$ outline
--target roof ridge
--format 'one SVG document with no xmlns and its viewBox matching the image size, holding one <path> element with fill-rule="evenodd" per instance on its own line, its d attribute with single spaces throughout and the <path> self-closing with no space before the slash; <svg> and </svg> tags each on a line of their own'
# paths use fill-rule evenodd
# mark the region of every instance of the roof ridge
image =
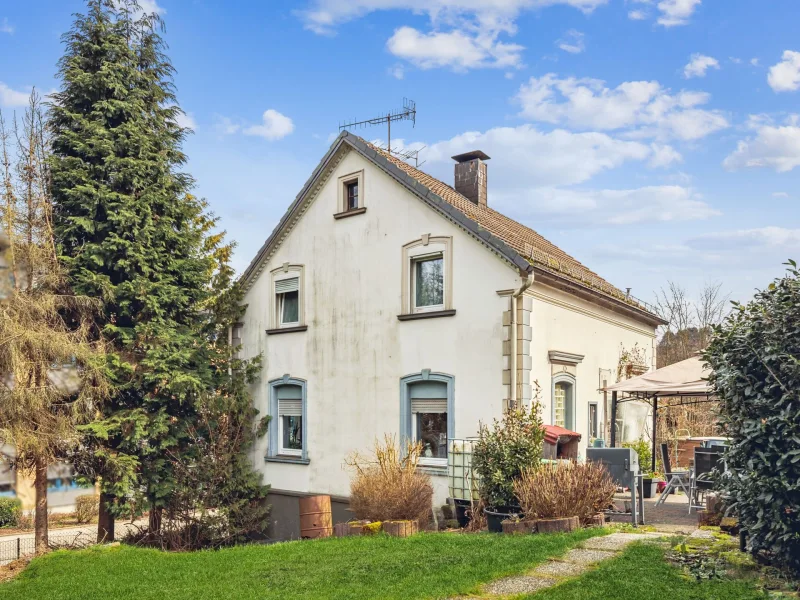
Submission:
<svg viewBox="0 0 800 600">
<path fill-rule="evenodd" d="M 630 296 L 609 282 L 533 229 L 490 207 L 477 205 L 446 183 L 393 155 L 376 145 L 354 134 L 348 134 L 360 140 L 383 157 L 438 195 L 447 202 L 500 238 L 531 263 L 552 272 L 564 275 L 621 300 L 631 302 Z"/>
</svg>

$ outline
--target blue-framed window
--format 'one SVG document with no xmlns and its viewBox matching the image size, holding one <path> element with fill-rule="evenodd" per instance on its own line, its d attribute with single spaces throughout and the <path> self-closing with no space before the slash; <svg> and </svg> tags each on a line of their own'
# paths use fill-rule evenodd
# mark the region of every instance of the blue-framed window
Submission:
<svg viewBox="0 0 800 600">
<path fill-rule="evenodd" d="M 289 461 L 308 462 L 307 411 L 307 388 L 305 380 L 294 378 L 287 375 L 282 378 L 269 381 L 270 413 L 268 458 L 285 459 Z"/>
<path fill-rule="evenodd" d="M 553 377 L 552 394 L 552 412 L 551 416 L 553 425 L 557 425 L 573 431 L 575 430 L 575 410 L 576 402 L 575 385 L 576 381 L 574 376 L 568 373 L 561 373 Z"/>
<path fill-rule="evenodd" d="M 421 442 L 424 447 L 420 464 L 432 467 L 447 468 L 447 439 L 455 436 L 454 377 L 443 373 L 434 373 L 427 369 L 420 372 L 402 377 L 400 381 L 400 394 L 401 412 L 400 435 L 402 445 L 408 441 Z"/>
</svg>

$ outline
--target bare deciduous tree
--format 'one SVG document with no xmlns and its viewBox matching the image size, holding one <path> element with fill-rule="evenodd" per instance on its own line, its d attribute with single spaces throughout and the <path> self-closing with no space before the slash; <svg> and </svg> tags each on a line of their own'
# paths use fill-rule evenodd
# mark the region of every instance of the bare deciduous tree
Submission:
<svg viewBox="0 0 800 600">
<path fill-rule="evenodd" d="M 7 255 L 14 285 L 0 305 L 0 441 L 15 446 L 17 468 L 34 472 L 36 552 L 43 552 L 48 548 L 47 479 L 48 465 L 77 440 L 76 426 L 94 417 L 99 403 L 108 393 L 102 369 L 103 348 L 91 341 L 88 314 L 98 308 L 95 300 L 70 294 L 59 264 L 53 232 L 47 154 L 47 135 L 39 99 L 34 92 L 20 124 L 13 123 L 16 157 L 11 156 L 9 146 L 10 135 L 0 114 L 0 154 L 2 161 L 0 180 L 0 221 L 10 243 Z"/>
</svg>

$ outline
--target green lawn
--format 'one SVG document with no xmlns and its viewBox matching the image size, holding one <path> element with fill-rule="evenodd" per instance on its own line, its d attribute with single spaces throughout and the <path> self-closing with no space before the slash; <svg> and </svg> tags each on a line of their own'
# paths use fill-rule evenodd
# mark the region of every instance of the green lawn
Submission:
<svg viewBox="0 0 800 600">
<path fill-rule="evenodd" d="M 189 553 L 169 553 L 123 546 L 76 551 L 59 551 L 35 560 L 15 581 L 0 585 L 0 599 L 119 600 L 306 599 L 333 599 L 342 600 L 442 598 L 475 591 L 480 584 L 502 576 L 524 571 L 550 557 L 560 555 L 583 540 L 604 533 L 599 528 L 558 535 L 511 536 L 489 534 L 422 534 L 405 539 L 387 537 L 330 539 Z"/>
<path fill-rule="evenodd" d="M 674 600 L 752 600 L 768 598 L 765 594 L 756 590 L 752 583 L 746 580 L 729 578 L 698 582 L 682 576 L 681 570 L 665 562 L 663 549 L 657 546 L 644 544 L 633 544 L 618 558 L 601 563 L 598 568 L 578 578 L 528 597 L 537 600 L 649 600 L 653 599 Z"/>
</svg>

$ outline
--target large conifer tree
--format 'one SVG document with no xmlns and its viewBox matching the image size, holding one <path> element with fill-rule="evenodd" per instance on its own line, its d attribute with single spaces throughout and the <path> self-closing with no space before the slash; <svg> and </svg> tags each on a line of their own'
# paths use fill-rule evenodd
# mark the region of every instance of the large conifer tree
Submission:
<svg viewBox="0 0 800 600">
<path fill-rule="evenodd" d="M 78 15 L 72 29 L 63 37 L 67 49 L 60 63 L 61 88 L 52 107 L 54 134 L 52 174 L 56 230 L 75 290 L 104 300 L 105 310 L 99 327 L 115 352 L 109 368 L 118 393 L 108 403 L 105 418 L 87 429 L 86 445 L 92 456 L 85 470 L 101 476 L 105 504 L 121 512 L 130 482 L 137 480 L 151 512 L 151 531 L 160 529 L 160 514 L 181 482 L 173 467 L 190 460 L 196 445 L 198 410 L 202 400 L 218 386 L 219 366 L 227 373 L 228 365 L 210 365 L 208 359 L 208 305 L 213 295 L 214 255 L 209 251 L 208 220 L 203 203 L 191 196 L 192 178 L 180 171 L 186 159 L 180 147 L 187 132 L 176 124 L 180 113 L 172 83 L 172 68 L 164 52 L 159 16 L 142 13 L 135 1 L 89 0 L 87 15 Z"/>
</svg>

